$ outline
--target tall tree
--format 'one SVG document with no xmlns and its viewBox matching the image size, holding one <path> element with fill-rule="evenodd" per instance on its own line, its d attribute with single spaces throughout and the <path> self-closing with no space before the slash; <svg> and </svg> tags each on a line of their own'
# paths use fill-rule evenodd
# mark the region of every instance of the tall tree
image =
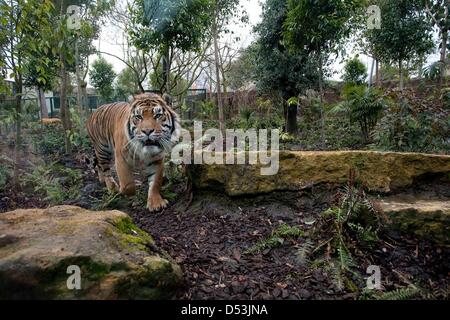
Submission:
<svg viewBox="0 0 450 320">
<path fill-rule="evenodd" d="M 283 36 L 289 48 L 298 51 L 305 51 L 314 55 L 319 73 L 319 90 L 323 95 L 323 71 L 325 60 L 329 53 L 338 53 L 340 46 L 349 37 L 351 30 L 351 19 L 361 3 L 359 0 L 288 0 L 289 5 L 287 16 L 284 26 Z"/>
<path fill-rule="evenodd" d="M 367 68 L 360 60 L 357 56 L 347 61 L 345 65 L 344 70 L 343 80 L 347 83 L 353 84 L 356 85 L 361 85 L 366 82 L 367 74 Z"/>
<path fill-rule="evenodd" d="M 0 48 L 0 65 L 9 72 L 14 81 L 15 91 L 15 114 L 16 120 L 15 143 L 15 160 L 13 182 L 16 188 L 18 184 L 20 156 L 20 152 L 22 145 L 21 133 L 22 105 L 22 90 L 24 82 L 24 68 L 28 61 L 34 59 L 38 59 L 37 67 L 42 68 L 38 70 L 44 76 L 37 80 L 45 84 L 45 70 L 44 65 L 50 63 L 48 57 L 36 54 L 41 51 L 50 51 L 50 44 L 45 35 L 51 33 L 51 11 L 53 7 L 51 0 L 2 0 L 0 3 L 0 42 L 2 45 Z M 5 76 L 1 72 L 0 77 Z"/>
<path fill-rule="evenodd" d="M 92 84 L 98 91 L 104 102 L 110 102 L 113 94 L 113 84 L 116 74 L 113 69 L 113 65 L 107 62 L 103 57 L 99 57 L 93 64 L 89 72 L 90 80 Z"/>
<path fill-rule="evenodd" d="M 425 5 L 426 11 L 431 22 L 433 26 L 439 30 L 440 44 L 439 46 L 440 50 L 440 64 L 439 81 L 440 85 L 443 85 L 446 70 L 447 62 L 447 51 L 450 47 L 450 44 L 448 40 L 448 36 L 450 27 L 450 19 L 449 14 L 450 0 L 425 0 Z"/>
<path fill-rule="evenodd" d="M 93 51 L 93 47 L 91 43 L 98 35 L 99 22 L 103 16 L 114 2 L 114 0 L 104 0 L 100 1 L 90 0 L 53 0 L 55 5 L 54 18 L 54 27 L 53 38 L 55 51 L 58 55 L 59 68 L 60 114 L 65 133 L 65 149 L 66 153 L 70 154 L 72 150 L 69 134 L 72 128 L 69 106 L 67 99 L 67 94 L 70 84 L 69 72 L 75 72 L 78 92 L 77 98 L 79 106 L 83 104 L 81 94 L 85 88 L 84 83 L 84 79 L 86 75 L 88 63 L 87 58 Z M 85 69 L 84 76 L 81 75 L 81 69 Z"/>
<path fill-rule="evenodd" d="M 170 71 L 173 60 L 175 49 L 179 49 L 185 52 L 199 50 L 205 37 L 211 21 L 209 14 L 209 0 L 196 0 L 184 1 L 162 0 L 136 0 L 134 4 L 130 9 L 131 19 L 131 26 L 128 30 L 129 34 L 134 45 L 145 52 L 155 49 L 159 51 L 163 61 L 163 91 L 170 93 Z"/>
<path fill-rule="evenodd" d="M 211 34 L 213 45 L 214 59 L 215 73 L 216 93 L 219 116 L 220 130 L 225 133 L 224 107 L 223 105 L 221 72 L 222 66 L 219 41 L 222 33 L 229 32 L 228 25 L 229 21 L 239 15 L 238 10 L 239 0 L 211 0 L 211 17 L 212 15 Z M 242 16 L 242 22 L 246 20 L 245 12 Z"/>
<path fill-rule="evenodd" d="M 277 94 L 282 100 L 286 101 L 290 98 L 298 95 L 298 93 L 310 87 L 310 83 L 317 83 L 317 73 L 312 62 L 304 52 L 288 50 L 282 37 L 283 25 L 286 18 L 287 10 L 287 5 L 286 1 L 272 0 L 267 0 L 263 6 L 261 22 L 254 28 L 258 38 L 256 42 L 249 50 L 253 61 L 253 76 L 259 92 L 268 92 Z M 288 107 L 285 102 L 283 105 L 286 124 L 286 131 L 291 134 L 297 133 L 297 107 Z"/>
<path fill-rule="evenodd" d="M 424 9 L 421 0 L 398 0 L 394 1 L 386 0 L 378 0 L 379 7 L 380 5 L 382 22 L 380 29 L 367 30 L 366 35 L 375 55 L 387 64 L 395 62 L 398 67 L 399 77 L 399 86 L 402 91 L 404 87 L 404 62 L 420 58 L 433 51 L 433 46 L 431 28 L 425 17 Z"/>
<path fill-rule="evenodd" d="M 318 85 L 321 99 L 323 98 L 324 90 L 324 66 L 328 58 L 330 53 L 338 53 L 343 47 L 341 46 L 350 34 L 354 14 L 361 4 L 361 0 L 288 0 L 288 13 L 284 24 L 283 37 L 287 45 L 292 51 L 308 53 L 316 64 L 319 77 Z M 324 115 L 322 106 L 322 140 L 324 144 Z"/>
</svg>

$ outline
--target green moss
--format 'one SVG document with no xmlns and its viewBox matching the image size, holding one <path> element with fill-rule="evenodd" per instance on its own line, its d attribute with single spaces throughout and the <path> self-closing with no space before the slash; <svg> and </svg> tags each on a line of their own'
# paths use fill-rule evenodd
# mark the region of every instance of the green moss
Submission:
<svg viewBox="0 0 450 320">
<path fill-rule="evenodd" d="M 155 257 L 149 257 L 141 268 L 140 267 L 138 272 L 118 283 L 115 290 L 121 297 L 125 298 L 132 297 L 136 299 L 167 299 L 171 297 L 174 291 L 178 286 L 181 280 L 181 272 L 178 267 L 175 267 L 167 260 Z"/>
<path fill-rule="evenodd" d="M 27 282 L 26 277 L 22 279 L 0 274 L 0 298 L 11 298 L 10 292 L 13 292 L 16 299 L 68 299 L 84 297 L 96 284 L 111 272 L 116 271 L 120 271 L 130 269 L 126 263 L 117 263 L 110 265 L 106 263 L 92 260 L 92 257 L 82 256 L 64 258 L 56 264 L 46 269 L 29 269 L 30 275 L 34 278 L 38 280 L 38 285 Z M 69 276 L 67 273 L 67 268 L 72 265 L 80 266 L 82 281 L 81 290 L 67 290 L 67 280 Z M 5 297 L 1 293 L 6 293 Z"/>
<path fill-rule="evenodd" d="M 128 249 L 133 248 L 144 251 L 148 251 L 148 246 L 154 244 L 154 241 L 151 236 L 136 226 L 132 221 L 130 217 L 126 217 L 118 220 L 113 223 L 113 224 L 121 234 L 120 240 L 119 241 L 121 246 Z"/>
<path fill-rule="evenodd" d="M 417 210 L 410 209 L 412 210 L 407 210 L 397 213 L 388 213 L 389 218 L 392 223 L 392 227 L 406 233 L 414 234 L 419 237 L 427 239 L 446 246 L 450 245 L 450 240 L 449 236 L 450 228 L 450 220 L 449 216 L 441 212 L 437 212 L 426 216 L 420 215 Z"/>
</svg>

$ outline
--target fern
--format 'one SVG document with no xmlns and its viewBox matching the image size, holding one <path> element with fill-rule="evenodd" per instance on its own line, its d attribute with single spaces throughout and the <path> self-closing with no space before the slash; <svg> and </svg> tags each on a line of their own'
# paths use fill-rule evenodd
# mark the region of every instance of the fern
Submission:
<svg viewBox="0 0 450 320">
<path fill-rule="evenodd" d="M 305 267 L 309 267 L 311 264 L 310 256 L 314 248 L 314 245 L 312 241 L 308 239 L 306 241 L 299 245 L 299 248 L 297 249 L 296 256 L 296 261 L 300 266 Z"/>
<path fill-rule="evenodd" d="M 401 288 L 391 291 L 382 294 L 376 297 L 377 300 L 409 300 L 414 297 L 415 297 L 422 292 L 417 288 L 415 287 L 409 287 L 405 288 Z"/>
<path fill-rule="evenodd" d="M 244 251 L 245 254 L 254 253 L 258 253 L 262 251 L 267 249 L 271 249 L 279 246 L 283 244 L 285 239 L 292 238 L 297 238 L 304 235 L 303 231 L 302 231 L 296 226 L 292 227 L 286 224 L 282 224 L 274 231 L 273 231 L 271 236 L 255 245 Z"/>
</svg>

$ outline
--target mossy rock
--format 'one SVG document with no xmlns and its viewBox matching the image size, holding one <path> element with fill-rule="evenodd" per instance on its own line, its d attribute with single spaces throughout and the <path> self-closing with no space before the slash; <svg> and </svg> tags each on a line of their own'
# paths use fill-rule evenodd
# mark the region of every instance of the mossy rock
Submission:
<svg viewBox="0 0 450 320">
<path fill-rule="evenodd" d="M 441 200 L 417 199 L 413 200 L 409 199 L 408 200 L 392 197 L 380 201 L 380 206 L 388 217 L 390 227 L 415 236 L 421 238 L 431 240 L 441 245 L 450 246 L 450 201 Z"/>
<path fill-rule="evenodd" d="M 450 155 L 435 155 L 415 153 L 378 152 L 370 151 L 334 151 L 330 152 L 320 151 L 283 151 L 278 153 L 279 169 L 275 175 L 261 175 L 261 168 L 269 166 L 259 164 L 253 165 L 233 165 L 221 164 L 205 165 L 199 164 L 190 166 L 191 174 L 194 185 L 197 189 L 214 189 L 222 191 L 231 196 L 237 196 L 267 193 L 275 191 L 295 191 L 321 184 L 343 185 L 348 181 L 350 170 L 354 170 L 358 181 L 370 191 L 381 192 L 388 192 L 401 190 L 410 186 L 416 181 L 426 176 L 434 176 L 448 181 L 450 177 Z M 216 153 L 217 157 L 224 158 L 222 154 Z M 250 158 L 246 153 L 246 159 Z"/>
<path fill-rule="evenodd" d="M 72 206 L 59 206 L 46 209 L 18 210 L 0 214 L 0 299 L 155 299 L 170 298 L 182 281 L 181 269 L 165 252 L 157 248 L 152 237 L 133 224 L 131 218 L 121 211 L 91 211 Z M 81 272 L 81 289 L 68 289 L 67 282 L 69 275 L 66 268 L 73 265 L 78 266 Z"/>
</svg>

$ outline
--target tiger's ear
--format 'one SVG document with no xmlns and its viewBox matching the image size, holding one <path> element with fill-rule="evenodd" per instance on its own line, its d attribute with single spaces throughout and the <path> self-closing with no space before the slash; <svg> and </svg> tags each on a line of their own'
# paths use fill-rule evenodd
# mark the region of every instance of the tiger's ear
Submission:
<svg viewBox="0 0 450 320">
<path fill-rule="evenodd" d="M 164 93 L 162 97 L 164 101 L 165 101 L 167 105 L 171 107 L 172 105 L 172 98 L 169 94 L 165 93 Z"/>
</svg>

